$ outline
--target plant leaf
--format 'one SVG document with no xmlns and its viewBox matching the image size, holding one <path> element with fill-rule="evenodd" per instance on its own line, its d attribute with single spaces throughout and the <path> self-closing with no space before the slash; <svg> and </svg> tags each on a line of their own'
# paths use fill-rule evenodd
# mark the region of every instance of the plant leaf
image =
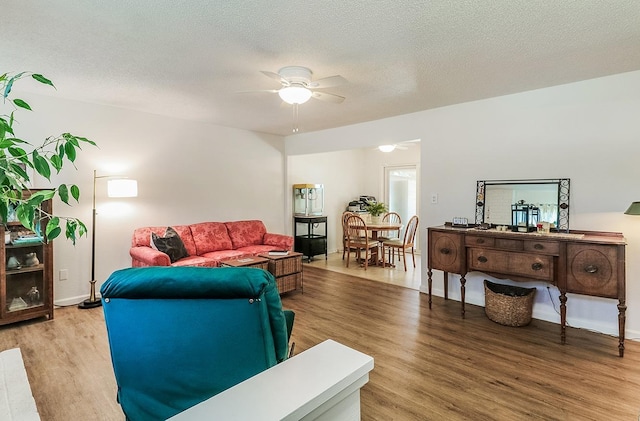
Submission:
<svg viewBox="0 0 640 421">
<path fill-rule="evenodd" d="M 32 78 L 36 80 L 41 83 L 49 85 L 55 88 L 55 87 L 51 80 L 47 79 L 47 78 L 40 74 L 32 74 Z"/>
<path fill-rule="evenodd" d="M 17 74 L 10 78 L 5 86 L 5 90 L 3 94 L 4 98 L 7 98 L 9 94 L 11 91 L 14 81 L 20 79 L 25 72 L 22 72 Z"/>
<path fill-rule="evenodd" d="M 45 234 L 48 240 L 49 239 L 53 239 L 60 235 L 61 231 L 59 224 L 60 221 L 58 217 L 52 217 L 48 222 L 46 228 Z"/>
<path fill-rule="evenodd" d="M 57 173 L 59 173 L 63 166 L 63 162 L 61 158 L 57 155 L 52 155 L 50 159 L 51 164 L 52 164 L 55 169 Z"/>
<path fill-rule="evenodd" d="M 23 108 L 31 111 L 32 110 L 28 103 L 23 100 L 19 99 L 14 99 L 13 102 L 17 107 Z"/>
<path fill-rule="evenodd" d="M 51 170 L 48 161 L 42 156 L 38 154 L 35 149 L 32 153 L 32 160 L 35 168 L 37 172 L 48 180 L 50 180 Z"/>
<path fill-rule="evenodd" d="M 75 246 L 76 238 L 76 233 L 78 225 L 78 221 L 74 219 L 68 219 L 66 223 L 65 234 L 66 238 L 72 241 L 72 242 Z"/>
<path fill-rule="evenodd" d="M 69 204 L 68 199 L 69 201 L 69 192 L 67 187 L 65 184 L 61 184 L 58 188 L 58 194 L 60 198 L 65 204 Z"/>
<path fill-rule="evenodd" d="M 76 152 L 75 148 L 73 144 L 69 142 L 68 141 L 65 145 L 65 150 L 67 157 L 68 161 L 74 162 L 76 158 Z"/>
<path fill-rule="evenodd" d="M 34 221 L 35 208 L 25 203 L 22 203 L 16 207 L 16 216 L 23 226 L 35 232 Z"/>
<path fill-rule="evenodd" d="M 80 192 L 79 188 L 78 186 L 74 184 L 75 185 L 71 185 L 70 190 L 72 197 L 77 201 L 75 202 L 79 202 Z"/>
</svg>

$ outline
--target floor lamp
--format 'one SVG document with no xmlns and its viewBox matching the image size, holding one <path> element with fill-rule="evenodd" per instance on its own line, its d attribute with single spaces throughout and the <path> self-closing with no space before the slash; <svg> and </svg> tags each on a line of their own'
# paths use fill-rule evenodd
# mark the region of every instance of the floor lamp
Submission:
<svg viewBox="0 0 640 421">
<path fill-rule="evenodd" d="M 95 283 L 96 285 L 95 268 L 95 240 L 96 236 L 95 232 L 96 220 L 96 179 L 111 178 L 108 180 L 107 193 L 108 197 L 112 198 L 137 197 L 137 181 L 124 178 L 117 178 L 114 176 L 97 176 L 95 169 L 94 171 L 93 178 L 92 225 L 91 229 L 92 235 L 91 264 L 90 297 L 79 304 L 78 307 L 82 309 L 87 309 L 101 306 L 101 300 L 96 298 Z"/>
</svg>

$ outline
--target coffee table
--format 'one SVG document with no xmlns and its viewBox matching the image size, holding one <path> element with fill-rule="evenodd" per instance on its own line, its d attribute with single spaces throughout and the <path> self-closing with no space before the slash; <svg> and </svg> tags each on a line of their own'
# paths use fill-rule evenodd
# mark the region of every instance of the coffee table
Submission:
<svg viewBox="0 0 640 421">
<path fill-rule="evenodd" d="M 280 294 L 298 289 L 303 290 L 302 263 L 303 253 L 290 251 L 285 255 L 271 255 L 268 253 L 262 253 L 257 256 L 268 259 L 268 270 L 276 279 L 278 290 Z"/>
<path fill-rule="evenodd" d="M 244 256 L 246 257 L 233 258 L 220 261 L 220 266 L 225 267 L 253 267 L 261 269 L 268 270 L 269 260 L 265 258 L 257 256 Z"/>
</svg>

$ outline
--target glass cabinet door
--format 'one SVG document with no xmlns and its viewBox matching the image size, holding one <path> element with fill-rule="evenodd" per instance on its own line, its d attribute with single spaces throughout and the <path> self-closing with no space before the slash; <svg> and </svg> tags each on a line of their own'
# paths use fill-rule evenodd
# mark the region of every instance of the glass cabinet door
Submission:
<svg viewBox="0 0 640 421">
<path fill-rule="evenodd" d="M 5 294 L 3 294 L 5 299 L 4 309 L 7 313 L 16 312 L 43 306 L 47 291 L 45 290 L 47 286 L 44 281 L 43 247 L 42 243 L 30 245 L 5 245 Z"/>
</svg>

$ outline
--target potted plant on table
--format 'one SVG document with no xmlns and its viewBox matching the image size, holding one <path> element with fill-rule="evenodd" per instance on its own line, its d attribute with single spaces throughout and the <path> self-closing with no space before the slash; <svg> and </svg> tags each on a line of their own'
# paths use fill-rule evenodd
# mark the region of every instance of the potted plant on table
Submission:
<svg viewBox="0 0 640 421">
<path fill-rule="evenodd" d="M 372 219 L 371 223 L 379 223 L 382 217 L 388 210 L 387 206 L 381 202 L 378 202 L 367 205 L 365 209 L 370 214 Z"/>
</svg>

